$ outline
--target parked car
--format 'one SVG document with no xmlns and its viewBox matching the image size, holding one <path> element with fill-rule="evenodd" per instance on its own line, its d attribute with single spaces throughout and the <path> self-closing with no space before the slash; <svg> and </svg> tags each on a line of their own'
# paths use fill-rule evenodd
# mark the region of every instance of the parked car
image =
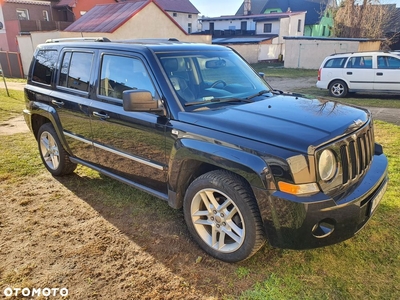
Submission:
<svg viewBox="0 0 400 300">
<path fill-rule="evenodd" d="M 243 60 L 232 50 L 223 46 L 180 43 L 176 41 L 151 41 L 113 42 L 99 39 L 104 42 L 64 40 L 39 45 L 34 54 L 25 89 L 26 107 L 24 114 L 26 122 L 37 139 L 39 152 L 45 167 L 54 177 L 72 173 L 77 164 L 81 164 L 164 200 L 173 208 L 182 209 L 189 231 L 197 243 L 209 254 L 224 261 L 235 262 L 251 257 L 267 240 L 272 246 L 295 249 L 306 249 L 329 245 L 350 238 L 362 228 L 375 212 L 387 187 L 387 160 L 380 145 L 375 143 L 373 120 L 368 110 L 327 101 L 306 99 L 276 92 Z"/>
<path fill-rule="evenodd" d="M 400 93 L 400 52 L 388 52 L 379 51 L 375 52 L 361 52 L 334 54 L 325 58 L 321 65 L 318 75 L 318 80 L 316 86 L 321 89 L 328 89 L 331 96 L 336 97 L 346 97 L 349 92 L 395 92 Z"/>
</svg>

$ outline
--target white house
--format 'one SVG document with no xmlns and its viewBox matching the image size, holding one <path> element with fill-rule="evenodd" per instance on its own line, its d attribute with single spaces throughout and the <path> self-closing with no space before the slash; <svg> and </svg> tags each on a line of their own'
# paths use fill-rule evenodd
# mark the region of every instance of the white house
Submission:
<svg viewBox="0 0 400 300">
<path fill-rule="evenodd" d="M 267 60 L 275 60 L 285 55 L 285 43 L 284 36 L 292 36 L 294 37 L 303 36 L 306 11 L 296 12 L 274 13 L 251 15 L 240 15 L 224 16 L 212 18 L 201 18 L 202 28 L 202 33 L 212 35 L 214 44 L 224 44 L 236 49 L 246 60 L 252 63 Z"/>
</svg>

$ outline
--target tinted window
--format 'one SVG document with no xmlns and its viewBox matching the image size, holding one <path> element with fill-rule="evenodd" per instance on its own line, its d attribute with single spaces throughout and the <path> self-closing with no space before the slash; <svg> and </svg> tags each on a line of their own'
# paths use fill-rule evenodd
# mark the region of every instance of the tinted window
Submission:
<svg viewBox="0 0 400 300">
<path fill-rule="evenodd" d="M 90 72 L 92 64 L 93 55 L 92 53 L 74 52 L 66 52 L 64 55 L 61 68 L 59 85 L 78 90 L 82 91 L 87 92 L 89 87 Z"/>
<path fill-rule="evenodd" d="M 122 99 L 122 92 L 126 90 L 139 89 L 150 91 L 154 98 L 155 96 L 155 88 L 145 67 L 142 61 L 134 58 L 114 55 L 104 55 L 102 60 L 101 73 L 101 79 L 100 83 L 99 94 L 102 95 L 115 98 Z"/>
<path fill-rule="evenodd" d="M 343 68 L 346 62 L 347 58 L 343 57 L 341 58 L 333 58 L 327 61 L 324 67 L 327 68 Z"/>
<path fill-rule="evenodd" d="M 356 56 L 350 58 L 347 64 L 347 68 L 364 68 L 371 69 L 372 67 L 372 56 Z"/>
<path fill-rule="evenodd" d="M 400 59 L 394 58 L 396 57 L 386 56 L 378 56 L 378 68 L 385 69 L 399 69 L 400 67 Z"/>
<path fill-rule="evenodd" d="M 32 75 L 32 80 L 41 83 L 47 84 L 51 84 L 51 79 L 54 68 L 57 60 L 58 54 L 57 50 L 39 50 L 35 58 L 36 60 Z"/>
</svg>

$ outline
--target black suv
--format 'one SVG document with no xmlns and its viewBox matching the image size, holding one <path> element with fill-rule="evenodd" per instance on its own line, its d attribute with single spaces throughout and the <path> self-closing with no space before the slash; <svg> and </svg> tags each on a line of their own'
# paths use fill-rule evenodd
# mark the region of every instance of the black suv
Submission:
<svg viewBox="0 0 400 300">
<path fill-rule="evenodd" d="M 380 146 L 375 143 L 373 122 L 369 111 L 325 100 L 307 99 L 275 91 L 234 51 L 223 46 L 180 43 L 176 41 L 147 41 L 113 42 L 101 39 L 97 41 L 54 41 L 37 46 L 32 62 L 25 91 L 26 103 L 25 120 L 38 141 L 39 151 L 45 166 L 55 177 L 73 172 L 77 164 L 81 164 L 165 200 L 174 208 L 183 210 L 188 229 L 198 244 L 213 257 L 230 262 L 240 261 L 253 255 L 267 239 L 272 246 L 296 249 L 314 248 L 339 242 L 351 237 L 363 227 L 374 212 L 387 187 L 387 160 Z"/>
</svg>

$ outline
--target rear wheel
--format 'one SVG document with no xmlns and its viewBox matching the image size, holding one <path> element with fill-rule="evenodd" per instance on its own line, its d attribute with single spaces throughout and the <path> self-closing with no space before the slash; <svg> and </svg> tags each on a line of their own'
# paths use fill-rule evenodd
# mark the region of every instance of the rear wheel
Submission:
<svg viewBox="0 0 400 300">
<path fill-rule="evenodd" d="M 329 92 L 331 96 L 341 98 L 346 97 L 346 96 L 348 93 L 348 88 L 346 83 L 340 80 L 336 80 L 332 82 L 329 87 Z"/>
<path fill-rule="evenodd" d="M 251 190 L 247 183 L 240 177 L 232 173 L 222 170 L 217 170 L 205 174 L 195 179 L 189 187 L 185 196 L 184 205 L 184 212 L 185 218 L 188 228 L 194 239 L 204 250 L 212 256 L 218 259 L 229 262 L 237 262 L 248 258 L 254 254 L 265 242 L 265 236 L 261 219 L 258 207 Z"/>
<path fill-rule="evenodd" d="M 68 174 L 72 173 L 75 169 L 77 165 L 70 161 L 69 156 L 65 150 L 62 146 L 60 141 L 55 131 L 53 126 L 49 123 L 44 123 L 40 128 L 38 132 L 38 145 L 41 158 L 45 166 L 50 173 L 55 176 L 59 176 Z"/>
</svg>

